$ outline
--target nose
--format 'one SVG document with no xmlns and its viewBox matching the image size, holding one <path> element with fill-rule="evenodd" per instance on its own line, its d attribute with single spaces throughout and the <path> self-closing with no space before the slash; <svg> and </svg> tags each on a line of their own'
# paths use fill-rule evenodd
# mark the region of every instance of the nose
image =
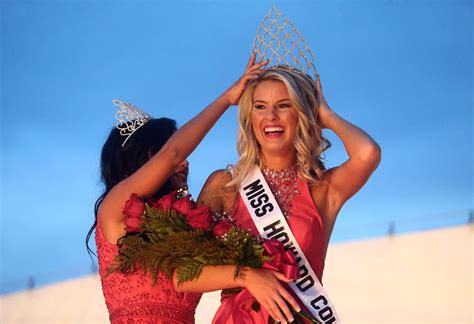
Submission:
<svg viewBox="0 0 474 324">
<path fill-rule="evenodd" d="M 269 120 L 274 120 L 278 118 L 277 112 L 275 108 L 272 107 L 268 109 L 267 110 L 266 118 Z"/>
<path fill-rule="evenodd" d="M 188 160 L 185 160 L 183 161 L 179 164 L 180 169 L 181 168 L 187 168 L 189 167 L 189 163 Z"/>
</svg>

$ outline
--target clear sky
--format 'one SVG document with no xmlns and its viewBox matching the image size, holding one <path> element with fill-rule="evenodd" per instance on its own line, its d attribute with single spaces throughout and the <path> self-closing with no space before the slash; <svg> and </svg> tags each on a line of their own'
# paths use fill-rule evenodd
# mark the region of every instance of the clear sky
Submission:
<svg viewBox="0 0 474 324">
<path fill-rule="evenodd" d="M 247 1 L 41 1 L 0 1 L 1 91 L 1 292 L 25 288 L 28 276 L 35 275 L 39 284 L 88 273 L 91 265 L 84 246 L 85 235 L 93 221 L 93 205 L 101 190 L 99 183 L 99 152 L 108 132 L 115 122 L 112 98 L 118 98 L 132 102 L 156 117 L 168 116 L 183 124 L 219 95 L 240 76 L 247 61 L 258 26 L 270 7 L 275 3 L 300 30 L 312 48 L 327 101 L 337 113 L 365 130 L 377 140 L 383 151 L 382 163 L 369 182 L 341 211 L 334 234 L 335 241 L 356 229 L 363 236 L 370 236 L 370 227 L 393 219 L 400 220 L 407 227 L 424 215 L 443 214 L 442 224 L 460 222 L 459 215 L 472 208 L 473 2 L 468 0 L 403 0 Z M 236 161 L 236 107 L 231 107 L 189 159 L 191 165 L 190 188 L 196 197 L 209 173 Z M 333 145 L 326 155 L 328 167 L 340 164 L 347 158 L 343 146 L 332 133 L 326 132 Z"/>
</svg>

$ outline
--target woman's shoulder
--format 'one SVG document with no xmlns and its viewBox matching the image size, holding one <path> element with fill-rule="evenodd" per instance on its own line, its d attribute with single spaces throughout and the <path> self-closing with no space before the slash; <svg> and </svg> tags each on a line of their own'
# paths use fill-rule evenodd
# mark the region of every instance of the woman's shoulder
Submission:
<svg viewBox="0 0 474 324">
<path fill-rule="evenodd" d="M 226 184 L 232 180 L 232 170 L 228 168 L 224 169 L 219 169 L 214 171 L 209 175 L 205 185 L 219 185 Z"/>
<path fill-rule="evenodd" d="M 228 184 L 232 179 L 232 172 L 228 169 L 219 169 L 211 173 L 207 179 L 204 185 L 198 198 L 198 202 L 209 205 L 211 209 L 215 212 L 221 212 L 226 209 L 230 201 L 233 201 L 236 193 L 235 187 L 231 186 L 228 186 Z"/>
</svg>

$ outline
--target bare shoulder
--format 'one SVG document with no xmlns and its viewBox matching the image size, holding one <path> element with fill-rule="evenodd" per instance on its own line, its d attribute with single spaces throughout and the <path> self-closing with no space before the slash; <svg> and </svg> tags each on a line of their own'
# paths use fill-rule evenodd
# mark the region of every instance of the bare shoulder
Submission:
<svg viewBox="0 0 474 324">
<path fill-rule="evenodd" d="M 232 180 L 232 175 L 230 171 L 226 169 L 218 169 L 211 173 L 206 181 L 205 187 L 209 182 L 209 185 L 218 186 L 226 183 Z"/>
<path fill-rule="evenodd" d="M 224 169 L 220 169 L 211 173 L 208 177 L 203 187 L 199 196 L 201 197 L 204 194 L 212 193 L 213 192 L 215 193 L 226 190 L 226 186 L 232 179 L 232 175 L 229 170 Z"/>
<path fill-rule="evenodd" d="M 123 208 L 125 204 L 125 200 L 121 194 L 116 192 L 115 187 L 104 199 L 99 208 L 97 216 L 99 225 L 103 234 L 107 241 L 113 244 L 116 244 L 117 240 L 125 234 L 125 228 L 123 222 Z"/>
<path fill-rule="evenodd" d="M 232 180 L 232 175 L 230 171 L 225 169 L 220 169 L 211 173 L 207 179 L 200 193 L 198 198 L 198 202 L 209 206 L 213 212 L 221 213 L 227 209 L 229 199 L 233 201 L 233 197 L 235 197 L 235 189 L 226 185 Z"/>
</svg>

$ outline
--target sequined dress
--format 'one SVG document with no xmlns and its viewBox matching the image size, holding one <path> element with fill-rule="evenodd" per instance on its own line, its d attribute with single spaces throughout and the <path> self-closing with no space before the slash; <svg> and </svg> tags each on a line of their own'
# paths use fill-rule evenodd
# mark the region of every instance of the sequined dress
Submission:
<svg viewBox="0 0 474 324">
<path fill-rule="evenodd" d="M 171 281 L 162 272 L 158 276 L 157 282 L 153 287 L 150 277 L 143 274 L 142 270 L 129 274 L 123 274 L 117 271 L 106 277 L 106 273 L 118 251 L 117 245 L 111 243 L 106 240 L 98 223 L 96 227 L 96 242 L 99 264 L 99 270 L 105 302 L 109 312 L 109 319 L 112 324 L 163 324 L 194 323 L 195 310 L 202 294 L 194 293 L 182 293 L 176 292 Z"/>
<path fill-rule="evenodd" d="M 268 172 L 264 168 L 263 173 L 283 212 L 294 235 L 320 282 L 322 282 L 322 277 L 324 268 L 325 250 L 325 236 L 323 220 L 317 208 L 314 203 L 310 192 L 308 183 L 296 176 L 289 177 L 284 174 L 280 176 L 279 172 Z M 233 303 L 235 295 L 222 295 L 222 303 L 215 316 L 213 322 L 215 324 L 227 324 L 250 323 L 264 324 L 268 323 L 268 318 L 261 312 L 256 312 L 252 310 L 252 303 L 256 300 L 252 298 L 239 306 L 241 310 L 248 314 L 250 318 L 237 320 L 231 318 L 221 319 L 216 321 L 220 314 L 226 314 Z M 258 236 L 258 231 L 240 195 L 236 199 L 231 215 L 232 221 L 239 227 L 250 230 L 254 236 Z M 304 305 L 300 302 L 300 308 L 305 309 Z"/>
</svg>

